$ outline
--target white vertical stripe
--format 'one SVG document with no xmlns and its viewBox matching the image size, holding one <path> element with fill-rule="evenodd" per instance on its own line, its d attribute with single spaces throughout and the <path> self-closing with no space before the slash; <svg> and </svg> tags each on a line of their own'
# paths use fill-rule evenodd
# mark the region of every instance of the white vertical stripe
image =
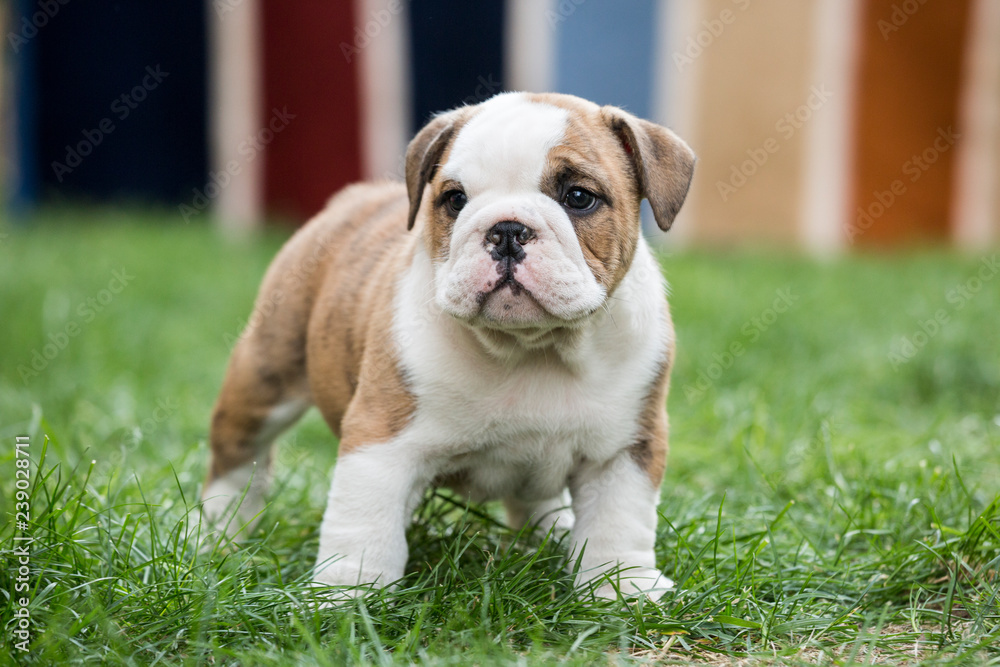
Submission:
<svg viewBox="0 0 1000 667">
<path fill-rule="evenodd" d="M 803 160 L 805 192 L 801 204 L 799 237 L 807 249 L 820 254 L 827 254 L 843 249 L 847 238 L 844 230 L 851 219 L 853 152 L 856 74 L 860 44 L 860 0 L 818 0 L 811 28 L 815 45 L 812 84 L 826 87 L 833 92 L 821 114 L 816 114 L 806 128 L 806 143 Z"/>
<path fill-rule="evenodd" d="M 975 0 L 971 8 L 960 99 L 960 129 L 951 208 L 953 238 L 961 247 L 978 248 L 995 242 L 1000 236 L 1000 195 L 996 192 L 1000 179 L 1000 65 L 1000 3 L 995 0 Z"/>
<path fill-rule="evenodd" d="M 686 67 L 678 68 L 674 61 L 674 54 L 683 51 L 685 39 L 690 35 L 696 34 L 701 27 L 698 23 L 702 14 L 702 0 L 659 0 L 657 10 L 657 42 L 655 46 L 653 105 L 653 120 L 672 129 L 698 153 L 698 146 L 691 142 L 696 137 L 698 110 L 698 93 L 703 65 L 702 59 L 696 58 Z M 671 247 L 682 247 L 690 244 L 695 237 L 698 215 L 693 197 L 688 197 L 669 233 L 655 233 L 649 238 L 658 245 L 662 243 Z M 699 170 L 696 165 L 694 179 L 699 178 Z"/>
<path fill-rule="evenodd" d="M 210 101 L 210 161 L 212 173 L 225 173 L 227 162 L 236 161 L 239 165 L 239 171 L 226 186 L 221 188 L 214 202 L 214 210 L 221 226 L 228 231 L 244 232 L 258 227 L 262 222 L 263 194 L 263 159 L 245 160 L 238 154 L 240 144 L 258 132 L 262 124 L 262 81 L 259 0 L 245 0 L 240 4 L 221 12 L 215 3 L 207 3 L 210 41 L 209 97 Z"/>
<path fill-rule="evenodd" d="M 405 149 L 411 133 L 411 96 L 408 63 L 409 45 L 407 28 L 408 22 L 407 3 L 388 0 L 355 0 L 356 25 L 367 38 L 357 57 L 361 113 L 362 174 L 365 179 L 402 180 L 405 176 L 403 167 Z"/>
<path fill-rule="evenodd" d="M 506 23 L 504 52 L 505 82 L 507 89 L 530 92 L 552 92 L 555 84 L 555 48 L 559 26 L 582 0 L 564 0 L 558 6 L 555 0 L 509 0 L 506 7 Z"/>
</svg>

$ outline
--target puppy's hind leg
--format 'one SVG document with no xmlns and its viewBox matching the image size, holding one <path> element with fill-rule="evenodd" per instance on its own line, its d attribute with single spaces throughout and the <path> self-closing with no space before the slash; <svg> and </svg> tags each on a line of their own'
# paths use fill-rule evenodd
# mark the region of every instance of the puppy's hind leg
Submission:
<svg viewBox="0 0 1000 667">
<path fill-rule="evenodd" d="M 281 356 L 280 351 L 286 346 L 261 346 L 253 332 L 249 337 L 239 341 L 233 353 L 212 418 L 210 437 L 211 459 L 203 494 L 202 515 L 209 530 L 224 530 L 227 537 L 247 533 L 264 507 L 264 497 L 270 477 L 270 448 L 276 437 L 297 421 L 311 404 L 300 355 Z"/>
</svg>

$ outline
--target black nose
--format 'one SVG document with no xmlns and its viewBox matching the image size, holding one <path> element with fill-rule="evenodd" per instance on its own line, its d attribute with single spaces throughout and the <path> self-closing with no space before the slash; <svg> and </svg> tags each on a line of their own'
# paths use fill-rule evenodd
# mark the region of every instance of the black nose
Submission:
<svg viewBox="0 0 1000 667">
<path fill-rule="evenodd" d="M 493 226 L 486 235 L 487 241 L 494 245 L 490 255 L 496 260 L 510 258 L 516 261 L 520 261 L 526 256 L 522 246 L 535 236 L 530 229 L 521 223 L 514 221 L 501 221 Z"/>
</svg>

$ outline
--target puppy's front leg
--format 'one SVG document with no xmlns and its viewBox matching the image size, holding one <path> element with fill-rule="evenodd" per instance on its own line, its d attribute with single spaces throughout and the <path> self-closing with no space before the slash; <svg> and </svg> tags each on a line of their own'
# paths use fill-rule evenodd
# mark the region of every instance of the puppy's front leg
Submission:
<svg viewBox="0 0 1000 667">
<path fill-rule="evenodd" d="M 320 529 L 320 544 L 313 579 L 316 584 L 353 586 L 374 583 L 385 587 L 403 576 L 408 554 L 405 531 L 426 484 L 421 461 L 413 456 L 413 449 L 395 441 L 356 448 L 343 448 L 336 464 L 328 503 Z"/>
<path fill-rule="evenodd" d="M 626 595 L 644 593 L 656 600 L 673 587 L 673 582 L 656 570 L 654 549 L 659 489 L 626 449 L 603 465 L 589 464 L 573 476 L 570 487 L 576 521 L 572 534 L 573 554 L 575 558 L 583 550 L 578 585 L 600 578 L 618 566 L 622 569 L 615 577 L 621 592 Z M 608 581 L 596 589 L 597 596 L 613 599 L 617 597 L 615 585 Z"/>
</svg>

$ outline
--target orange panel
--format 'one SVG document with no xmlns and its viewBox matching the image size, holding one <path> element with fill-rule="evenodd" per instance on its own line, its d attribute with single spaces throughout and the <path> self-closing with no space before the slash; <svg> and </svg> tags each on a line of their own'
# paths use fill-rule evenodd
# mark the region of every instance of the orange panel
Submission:
<svg viewBox="0 0 1000 667">
<path fill-rule="evenodd" d="M 855 143 L 854 202 L 850 237 L 855 243 L 872 247 L 947 240 L 949 236 L 949 215 L 956 136 L 960 133 L 958 107 L 960 81 L 970 4 L 968 0 L 863 0 Z"/>
</svg>

